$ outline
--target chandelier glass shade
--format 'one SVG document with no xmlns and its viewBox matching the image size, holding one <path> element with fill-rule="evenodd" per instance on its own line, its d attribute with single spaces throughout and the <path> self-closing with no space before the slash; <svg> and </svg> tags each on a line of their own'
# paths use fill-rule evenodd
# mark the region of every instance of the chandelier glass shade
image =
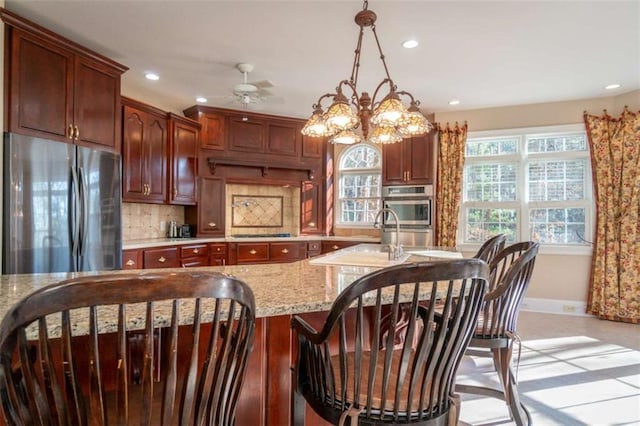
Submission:
<svg viewBox="0 0 640 426">
<path fill-rule="evenodd" d="M 410 137 L 425 134 L 433 127 L 419 109 L 419 103 L 409 92 L 399 91 L 390 76 L 378 38 L 375 25 L 377 17 L 375 13 L 368 9 L 368 1 L 365 0 L 361 11 L 356 14 L 355 21 L 360 28 L 351 75 L 348 80 L 342 80 L 336 88 L 336 92 L 323 94 L 313 106 L 314 111 L 301 131 L 303 135 L 313 137 L 328 137 L 331 143 L 351 144 L 366 140 L 375 143 L 395 143 L 401 141 L 403 137 Z M 361 48 L 365 28 L 371 28 L 387 77 L 376 87 L 372 99 L 366 91 L 359 93 L 357 86 Z M 376 99 L 382 88 L 388 86 L 388 92 L 378 103 Z M 332 100 L 325 113 L 322 107 L 322 101 L 328 98 Z M 408 96 L 410 104 L 409 109 L 402 103 L 401 96 Z M 351 92 L 349 98 L 343 94 L 343 89 Z"/>
</svg>

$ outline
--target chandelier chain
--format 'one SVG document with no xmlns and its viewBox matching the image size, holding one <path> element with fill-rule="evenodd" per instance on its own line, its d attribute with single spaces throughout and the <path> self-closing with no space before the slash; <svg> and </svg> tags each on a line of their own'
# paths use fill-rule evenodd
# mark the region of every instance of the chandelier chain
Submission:
<svg viewBox="0 0 640 426">
<path fill-rule="evenodd" d="M 360 26 L 360 30 L 357 45 L 355 50 L 355 54 L 354 59 L 350 81 L 354 86 L 357 86 L 358 77 L 359 73 L 360 65 L 361 49 L 364 31 L 364 27 Z"/>
<path fill-rule="evenodd" d="M 385 60 L 385 56 L 383 53 L 378 37 L 375 24 L 371 27 L 375 39 L 380 56 L 380 58 L 383 64 L 385 70 L 386 76 L 389 80 L 391 82 L 392 82 L 387 65 Z"/>
</svg>

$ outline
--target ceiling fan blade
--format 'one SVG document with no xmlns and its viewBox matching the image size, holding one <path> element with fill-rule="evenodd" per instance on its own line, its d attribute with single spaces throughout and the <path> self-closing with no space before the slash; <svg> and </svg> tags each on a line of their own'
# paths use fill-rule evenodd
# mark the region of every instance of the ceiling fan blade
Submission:
<svg viewBox="0 0 640 426">
<path fill-rule="evenodd" d="M 248 84 L 252 85 L 259 89 L 263 89 L 268 88 L 275 87 L 274 83 L 269 80 L 262 80 L 258 81 L 250 82 Z"/>
<path fill-rule="evenodd" d="M 257 90 L 256 95 L 260 97 L 270 97 L 275 96 L 274 93 L 268 90 L 261 88 Z"/>
</svg>

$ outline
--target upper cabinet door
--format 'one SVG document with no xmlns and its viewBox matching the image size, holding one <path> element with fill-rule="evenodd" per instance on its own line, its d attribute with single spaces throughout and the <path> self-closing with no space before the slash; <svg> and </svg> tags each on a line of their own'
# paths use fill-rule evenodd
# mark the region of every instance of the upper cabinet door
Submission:
<svg viewBox="0 0 640 426">
<path fill-rule="evenodd" d="M 404 152 L 406 140 L 401 141 L 401 142 L 393 144 L 387 144 L 382 146 L 383 158 L 383 169 L 382 184 L 385 185 L 401 184 L 405 183 L 406 177 L 406 173 L 404 161 Z"/>
<path fill-rule="evenodd" d="M 171 163 L 169 193 L 169 203 L 183 205 L 196 205 L 196 188 L 198 153 L 198 146 L 200 134 L 200 124 L 196 122 L 172 115 L 170 115 L 170 139 Z"/>
<path fill-rule="evenodd" d="M 229 125 L 229 150 L 236 151 L 258 153 L 263 153 L 265 150 L 265 125 L 263 121 L 254 119 L 249 119 L 245 120 L 243 116 L 230 116 L 228 121 Z"/>
<path fill-rule="evenodd" d="M 122 150 L 123 166 L 123 201 L 163 204 L 167 201 L 167 119 L 165 113 L 150 106 L 126 99 L 122 108 L 124 117 Z"/>
<path fill-rule="evenodd" d="M 121 144 L 120 137 L 120 74 L 101 64 L 83 57 L 77 57 L 75 69 L 74 104 L 74 125 L 76 142 L 81 145 L 90 146 L 100 145 L 118 150 Z"/>
<path fill-rule="evenodd" d="M 124 140 L 122 152 L 123 162 L 123 198 L 127 201 L 137 201 L 144 200 L 146 193 L 146 186 L 147 182 L 143 138 L 147 118 L 145 113 L 128 106 L 123 106 L 123 136 Z"/>
<path fill-rule="evenodd" d="M 11 32 L 11 57 L 10 75 L 5 77 L 10 80 L 10 115 L 9 130 L 13 132 L 72 143 L 73 127 L 69 128 L 73 121 L 73 76 L 74 58 L 73 53 L 56 45 L 14 28 Z"/>
<path fill-rule="evenodd" d="M 268 144 L 267 149 L 267 153 L 271 154 L 291 156 L 297 156 L 300 150 L 301 140 L 301 135 L 298 123 L 284 120 L 270 120 L 267 124 L 267 140 Z"/>
<path fill-rule="evenodd" d="M 405 158 L 408 170 L 408 183 L 413 184 L 429 184 L 433 183 L 433 137 L 430 133 L 422 136 L 414 137 L 403 141 L 408 144 L 407 148 L 410 151 Z"/>
<path fill-rule="evenodd" d="M 146 128 L 147 134 L 144 140 L 144 145 L 146 153 L 146 164 L 148 172 L 148 179 L 147 202 L 158 203 L 164 203 L 167 198 L 167 119 L 163 116 L 157 116 L 149 114 L 150 120 Z"/>
</svg>

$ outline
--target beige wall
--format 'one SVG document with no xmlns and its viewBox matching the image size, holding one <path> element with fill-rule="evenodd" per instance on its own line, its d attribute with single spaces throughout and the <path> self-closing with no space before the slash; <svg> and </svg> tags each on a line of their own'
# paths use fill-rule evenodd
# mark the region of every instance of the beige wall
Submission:
<svg viewBox="0 0 640 426">
<path fill-rule="evenodd" d="M 612 116 L 618 116 L 626 105 L 633 111 L 640 110 L 640 90 L 611 97 L 529 105 L 436 113 L 435 118 L 438 123 L 468 122 L 469 131 L 517 128 L 582 123 L 584 111 L 596 115 L 601 114 L 604 109 Z M 537 258 L 535 269 L 530 288 L 526 298 L 552 299 L 581 302 L 586 303 L 589 283 L 591 256 L 540 254 Z"/>
<path fill-rule="evenodd" d="M 557 125 L 582 123 L 584 111 L 596 115 L 601 114 L 605 108 L 610 115 L 616 116 L 620 113 L 626 104 L 633 111 L 640 109 L 640 90 L 613 97 L 608 97 L 560 102 L 502 107 L 450 112 L 440 112 L 435 114 L 435 121 L 442 124 L 467 121 L 469 131 L 475 131 Z"/>
</svg>

